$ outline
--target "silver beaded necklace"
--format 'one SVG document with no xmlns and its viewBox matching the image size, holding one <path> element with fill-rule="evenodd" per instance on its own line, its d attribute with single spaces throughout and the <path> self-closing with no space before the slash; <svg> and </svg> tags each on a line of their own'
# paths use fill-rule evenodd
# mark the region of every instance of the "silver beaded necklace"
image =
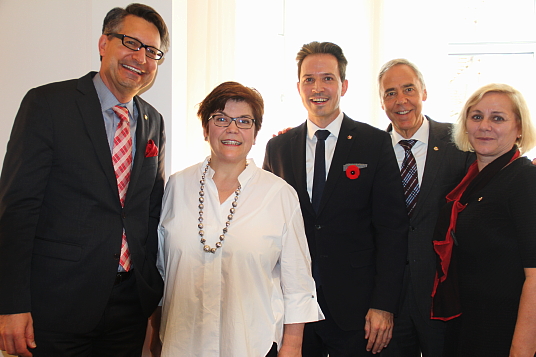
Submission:
<svg viewBox="0 0 536 357">
<path fill-rule="evenodd" d="M 224 240 L 227 232 L 236 210 L 238 198 L 241 192 L 241 187 L 240 183 L 238 187 L 235 191 L 235 195 L 230 212 L 227 218 L 228 219 L 223 229 L 218 242 L 216 242 L 215 247 L 211 247 L 206 243 L 206 239 L 204 238 L 203 223 L 204 196 L 205 178 L 210 162 L 210 158 L 205 168 L 200 181 L 199 204 L 199 216 L 198 220 L 199 236 L 201 237 L 200 242 L 204 245 L 203 248 L 204 251 L 210 253 L 215 253 L 217 249 L 221 247 Z"/>
</svg>

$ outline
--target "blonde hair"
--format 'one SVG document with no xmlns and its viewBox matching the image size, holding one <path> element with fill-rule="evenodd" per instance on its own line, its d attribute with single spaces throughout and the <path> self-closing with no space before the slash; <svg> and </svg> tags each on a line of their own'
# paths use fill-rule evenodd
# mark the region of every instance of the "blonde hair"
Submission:
<svg viewBox="0 0 536 357">
<path fill-rule="evenodd" d="M 515 141 L 522 154 L 532 149 L 536 144 L 536 131 L 531 119 L 529 110 L 526 102 L 521 93 L 510 85 L 493 83 L 484 86 L 480 88 L 469 97 L 460 113 L 452 134 L 453 141 L 460 150 L 465 151 L 475 151 L 470 143 L 466 131 L 466 123 L 468 114 L 471 108 L 482 100 L 483 96 L 488 93 L 499 93 L 507 95 L 511 101 L 513 106 L 513 111 L 516 117 L 522 136 Z"/>
</svg>

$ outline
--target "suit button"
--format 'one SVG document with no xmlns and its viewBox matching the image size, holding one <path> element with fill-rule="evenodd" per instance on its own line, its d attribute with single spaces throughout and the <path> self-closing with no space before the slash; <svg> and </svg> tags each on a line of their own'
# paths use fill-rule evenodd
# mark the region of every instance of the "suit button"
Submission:
<svg viewBox="0 0 536 357">
<path fill-rule="evenodd" d="M 322 226 L 320 225 L 315 225 L 315 229 L 317 230 L 321 230 Z"/>
<path fill-rule="evenodd" d="M 114 259 L 119 260 L 120 256 L 120 255 L 121 254 L 117 253 L 115 254 L 114 255 Z"/>
<path fill-rule="evenodd" d="M 121 216 L 124 220 L 126 218 L 126 214 L 127 213 L 123 212 L 122 211 Z"/>
</svg>

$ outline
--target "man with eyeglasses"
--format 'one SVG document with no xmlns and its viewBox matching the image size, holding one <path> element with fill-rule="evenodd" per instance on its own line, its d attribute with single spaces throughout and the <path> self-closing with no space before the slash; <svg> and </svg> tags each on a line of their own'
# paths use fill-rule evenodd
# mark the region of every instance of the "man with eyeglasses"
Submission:
<svg viewBox="0 0 536 357">
<path fill-rule="evenodd" d="M 168 29 L 161 16 L 151 6 L 132 4 L 125 8 L 114 8 L 106 16 L 98 46 L 101 59 L 100 72 L 91 72 L 79 79 L 50 84 L 30 90 L 23 100 L 15 120 L 0 179 L 0 320 L 0 349 L 21 356 L 141 356 L 147 322 L 162 296 L 163 282 L 156 268 L 157 232 L 164 182 L 164 129 L 162 115 L 136 94 L 154 80 L 159 62 L 169 45 Z"/>
</svg>

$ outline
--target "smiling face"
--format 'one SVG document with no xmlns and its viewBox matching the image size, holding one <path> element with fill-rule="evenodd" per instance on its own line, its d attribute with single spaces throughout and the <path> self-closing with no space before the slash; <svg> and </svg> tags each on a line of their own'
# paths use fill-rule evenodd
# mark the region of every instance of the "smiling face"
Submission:
<svg viewBox="0 0 536 357">
<path fill-rule="evenodd" d="M 302 63 L 300 74 L 301 78 L 298 84 L 298 90 L 302 99 L 302 103 L 307 110 L 309 119 L 319 127 L 324 128 L 332 122 L 341 112 L 339 107 L 340 99 L 346 93 L 348 84 L 347 80 L 342 82 L 339 74 L 338 63 L 335 57 L 330 54 L 315 54 L 306 56 Z"/>
<path fill-rule="evenodd" d="M 511 150 L 517 139 L 521 134 L 521 130 L 518 119 L 515 114 L 513 108 L 513 104 L 509 97 L 504 93 L 492 92 L 487 92 L 478 103 L 469 108 L 465 124 L 469 141 L 477 154 L 478 162 L 478 166 L 480 170 L 488 164 L 500 156 Z"/>
<path fill-rule="evenodd" d="M 244 162 L 255 140 L 255 127 L 248 129 L 240 129 L 236 126 L 236 122 L 232 121 L 228 127 L 219 127 L 214 124 L 214 120 L 209 120 L 208 127 L 208 132 L 204 129 L 204 136 L 208 138 L 211 150 L 211 166 L 223 163 L 239 163 Z M 222 111 L 218 111 L 212 114 L 224 114 L 233 118 L 242 117 L 246 116 L 252 118 L 254 117 L 251 107 L 247 102 L 243 101 L 227 100 L 225 107 Z"/>
<path fill-rule="evenodd" d="M 422 85 L 414 71 L 408 66 L 404 64 L 400 64 L 394 66 L 385 72 L 380 82 L 380 91 L 382 108 L 391 121 L 396 132 L 409 140 L 422 124 L 424 118 L 422 114 L 422 102 L 426 100 L 427 96 L 426 89 L 422 89 Z"/>
<path fill-rule="evenodd" d="M 99 52 L 102 57 L 100 72 L 101 77 L 103 81 L 108 88 L 120 102 L 125 103 L 129 101 L 142 89 L 149 85 L 153 80 L 156 74 L 157 70 L 158 61 L 146 57 L 146 50 L 143 48 L 138 51 L 134 51 L 128 48 L 123 45 L 121 39 L 111 36 L 102 35 L 99 40 Z M 137 39 L 144 44 L 158 48 L 160 48 L 160 36 L 157 27 L 153 24 L 139 17 L 132 15 L 128 15 L 124 19 L 117 33 L 123 34 Z"/>
</svg>

